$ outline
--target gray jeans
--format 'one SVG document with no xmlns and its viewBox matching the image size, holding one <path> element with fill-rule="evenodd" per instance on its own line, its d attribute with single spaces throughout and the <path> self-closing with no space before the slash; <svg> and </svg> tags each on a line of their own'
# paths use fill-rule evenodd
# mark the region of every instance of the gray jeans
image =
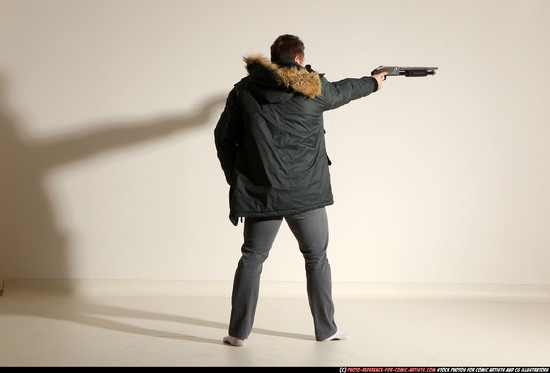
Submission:
<svg viewBox="0 0 550 373">
<path fill-rule="evenodd" d="M 317 340 L 323 340 L 336 333 L 337 329 L 334 319 L 334 307 L 332 299 L 331 269 L 327 258 L 326 251 L 328 244 L 328 223 L 325 207 L 315 210 L 284 217 L 297 240 L 305 261 L 308 299 L 314 322 L 315 336 Z M 229 330 L 229 335 L 246 340 L 252 329 L 258 298 L 261 271 L 283 220 L 282 216 L 274 218 L 246 218 L 244 225 L 244 243 L 241 249 L 242 256 L 238 264 L 234 279 L 232 298 L 232 306 Z"/>
</svg>

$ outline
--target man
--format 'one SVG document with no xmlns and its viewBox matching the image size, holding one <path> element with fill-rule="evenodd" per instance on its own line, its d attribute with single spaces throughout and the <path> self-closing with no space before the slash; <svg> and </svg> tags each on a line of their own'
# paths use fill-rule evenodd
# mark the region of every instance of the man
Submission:
<svg viewBox="0 0 550 373">
<path fill-rule="evenodd" d="M 325 206 L 333 204 L 329 170 L 330 161 L 326 153 L 324 134 L 323 113 L 380 90 L 385 73 L 369 77 L 331 82 L 304 64 L 304 44 L 296 35 L 280 35 L 271 46 L 271 62 L 259 55 L 244 57 L 249 75 L 236 84 L 228 96 L 225 108 L 214 131 L 217 154 L 230 187 L 230 220 L 235 225 L 244 218 L 244 242 L 241 249 L 242 254 L 234 278 L 229 334 L 223 342 L 235 346 L 242 346 L 251 332 L 258 298 L 261 269 L 284 218 L 295 236 L 305 260 L 308 298 L 314 322 L 315 338 L 319 341 L 341 340 L 347 337 L 335 324 L 331 285 L 331 272 L 326 253 L 328 242 L 328 226 Z"/>
</svg>

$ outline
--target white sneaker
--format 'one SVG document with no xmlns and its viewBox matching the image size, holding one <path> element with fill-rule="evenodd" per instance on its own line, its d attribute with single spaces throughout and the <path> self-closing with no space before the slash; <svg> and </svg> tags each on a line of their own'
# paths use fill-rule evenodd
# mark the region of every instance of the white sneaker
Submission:
<svg viewBox="0 0 550 373">
<path fill-rule="evenodd" d="M 344 340 L 349 338 L 349 336 L 343 332 L 342 332 L 338 330 L 335 334 L 328 338 L 321 341 L 324 342 L 331 341 Z"/>
<path fill-rule="evenodd" d="M 244 344 L 244 342 L 245 340 L 230 336 L 227 336 L 223 338 L 223 342 L 226 344 L 227 344 L 238 347 L 242 347 Z"/>
</svg>

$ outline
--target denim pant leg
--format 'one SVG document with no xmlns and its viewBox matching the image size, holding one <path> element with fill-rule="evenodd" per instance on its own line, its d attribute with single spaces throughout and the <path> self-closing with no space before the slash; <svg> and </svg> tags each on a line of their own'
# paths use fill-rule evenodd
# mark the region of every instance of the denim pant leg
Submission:
<svg viewBox="0 0 550 373">
<path fill-rule="evenodd" d="M 315 334 L 317 340 L 323 340 L 331 336 L 338 331 L 334 319 L 334 307 L 332 297 L 332 289 L 331 270 L 326 253 L 329 235 L 328 230 L 328 221 L 325 208 L 318 209 L 299 214 L 286 217 L 285 218 L 290 228 L 298 241 L 300 249 L 305 260 L 308 299 L 314 322 Z"/>
<path fill-rule="evenodd" d="M 251 331 L 253 323 L 258 299 L 260 280 L 263 264 L 267 258 L 282 221 L 282 218 L 246 218 L 244 225 L 244 242 L 241 249 L 242 255 L 238 264 L 234 279 L 232 297 L 232 305 L 229 329 L 229 335 L 241 339 L 247 339 Z"/>
</svg>

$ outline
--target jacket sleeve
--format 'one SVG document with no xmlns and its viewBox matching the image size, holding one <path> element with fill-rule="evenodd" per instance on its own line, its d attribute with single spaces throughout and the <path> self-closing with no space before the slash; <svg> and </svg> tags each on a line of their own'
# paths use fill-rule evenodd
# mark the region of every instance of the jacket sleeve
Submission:
<svg viewBox="0 0 550 373">
<path fill-rule="evenodd" d="M 378 85 L 377 80 L 371 77 L 353 78 L 349 78 L 334 82 L 328 82 L 324 76 L 321 78 L 322 84 L 323 95 L 325 102 L 325 110 L 331 110 L 337 108 L 350 102 L 350 101 L 364 97 L 378 90 Z"/>
<path fill-rule="evenodd" d="M 237 94 L 235 90 L 232 90 L 227 99 L 225 108 L 221 115 L 214 131 L 215 143 L 217 151 L 217 155 L 226 178 L 227 182 L 231 185 L 232 181 L 232 177 L 235 159 L 241 138 L 242 128 L 242 118 L 238 109 Z"/>
</svg>

